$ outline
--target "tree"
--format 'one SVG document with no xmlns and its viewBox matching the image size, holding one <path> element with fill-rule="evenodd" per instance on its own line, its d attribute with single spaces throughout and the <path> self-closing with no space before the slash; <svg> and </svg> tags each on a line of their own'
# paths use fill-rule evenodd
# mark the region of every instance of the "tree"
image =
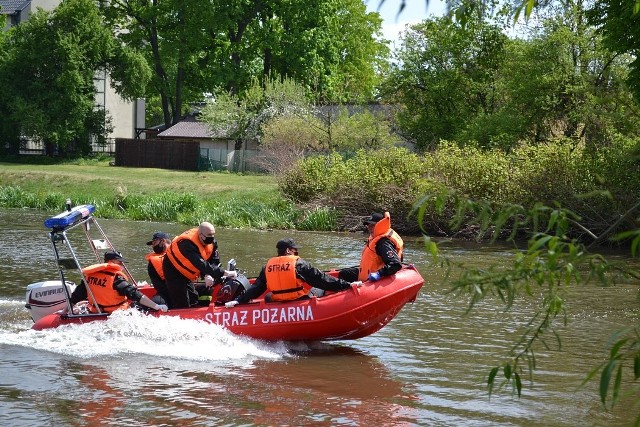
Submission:
<svg viewBox="0 0 640 427">
<path fill-rule="evenodd" d="M 173 0 L 165 1 L 117 0 L 103 3 L 103 11 L 109 23 L 124 43 L 144 53 L 154 72 L 152 87 L 161 102 L 165 126 L 170 126 L 180 118 L 188 102 L 202 100 L 204 94 L 220 88 L 235 95 L 250 87 L 254 78 L 264 79 L 271 75 L 290 77 L 303 84 L 314 88 L 333 100 L 368 98 L 372 97 L 379 70 L 383 68 L 388 49 L 383 41 L 378 41 L 374 36 L 380 32 L 381 20 L 376 14 L 367 13 L 360 0 L 324 0 L 320 1 L 262 0 L 254 2 L 234 1 Z"/>
<path fill-rule="evenodd" d="M 498 147 L 508 150 L 520 141 L 540 142 L 559 137 L 566 137 L 595 146 L 608 145 L 617 134 L 636 136 L 640 130 L 637 119 L 640 108 L 634 102 L 624 82 L 629 58 L 625 55 L 614 55 L 602 48 L 601 39 L 585 22 L 584 12 L 579 3 L 563 13 L 545 19 L 523 39 L 509 39 L 497 27 L 481 22 L 467 21 L 464 27 L 446 18 L 432 20 L 413 26 L 406 32 L 392 72 L 386 84 L 387 93 L 405 107 L 399 115 L 399 122 L 423 148 L 432 147 L 441 140 L 454 140 L 461 144 L 477 144 L 483 148 Z"/>
<path fill-rule="evenodd" d="M 264 123 L 261 129 L 262 137 L 260 141 L 260 155 L 255 159 L 260 167 L 267 172 L 277 176 L 281 176 L 300 160 L 310 153 L 324 151 L 326 141 L 322 121 L 311 114 L 311 112 L 303 115 L 291 114 L 274 117 Z"/>
<path fill-rule="evenodd" d="M 379 150 L 388 149 L 402 144 L 401 138 L 392 131 L 390 120 L 392 107 L 378 104 L 371 104 L 357 105 L 349 104 L 347 105 L 320 105 L 315 107 L 314 116 L 321 120 L 319 128 L 323 140 L 322 149 L 317 151 L 326 153 L 336 151 L 347 157 L 354 155 L 358 150 Z"/>
<path fill-rule="evenodd" d="M 368 99 L 373 95 L 380 71 L 384 68 L 389 52 L 386 42 L 376 39 L 381 30 L 381 19 L 376 13 L 367 13 L 364 4 L 359 0 L 322 0 L 318 1 L 266 0 L 252 3 L 248 6 L 239 5 L 224 8 L 223 13 L 228 24 L 221 33 L 212 34 L 211 45 L 202 64 L 215 64 L 210 82 L 229 91 L 236 93 L 248 87 L 254 77 L 277 75 L 293 78 L 333 101 Z"/>
<path fill-rule="evenodd" d="M 496 110 L 495 77 L 504 55 L 507 38 L 498 27 L 478 22 L 469 24 L 464 28 L 447 17 L 428 20 L 411 27 L 405 34 L 389 79 L 385 85 L 385 95 L 403 105 L 403 109 L 398 115 L 399 125 L 416 141 L 419 148 L 427 149 L 436 146 L 440 139 L 453 139 L 479 114 L 491 114 Z"/>
<path fill-rule="evenodd" d="M 542 30 L 532 38 L 535 43 L 520 56 L 524 61 L 530 52 L 534 58 L 543 57 L 546 61 L 530 62 L 529 72 L 518 73 L 523 77 L 531 78 L 531 74 L 545 86 L 549 88 L 546 92 L 553 95 L 554 105 L 550 105 L 544 125 L 548 134 L 552 134 L 551 127 L 562 131 L 562 135 L 584 141 L 591 146 L 601 146 L 609 144 L 614 136 L 618 134 L 635 136 L 640 130 L 637 119 L 640 105 L 635 103 L 625 82 L 631 60 L 628 55 L 617 55 L 603 47 L 603 40 L 594 27 L 588 24 L 586 17 L 587 11 L 581 1 L 565 3 L 563 8 L 551 10 L 552 16 L 542 21 Z M 547 76 L 539 71 L 540 64 L 544 64 L 542 68 L 550 68 Z M 527 102 L 528 107 L 533 103 Z M 535 86 L 531 90 L 538 90 Z"/>
<path fill-rule="evenodd" d="M 599 0 L 590 3 L 586 9 L 589 22 L 597 28 L 604 35 L 605 44 L 611 51 L 617 54 L 628 54 L 636 57 L 630 65 L 630 71 L 627 82 L 638 101 L 640 101 L 640 60 L 636 55 L 640 47 L 640 0 L 625 1 L 621 0 Z M 496 3 L 492 0 L 466 0 L 460 1 L 446 0 L 448 7 L 448 14 L 453 17 L 464 26 L 467 22 L 483 17 L 487 10 L 491 9 Z M 543 1 L 520 0 L 506 3 L 514 24 L 521 18 L 528 20 L 534 13 L 549 7 L 553 7 L 555 3 L 547 0 Z M 393 1 L 398 4 L 398 16 L 405 8 L 406 0 L 380 0 L 379 4 L 383 5 L 387 1 Z M 562 4 L 565 11 L 569 11 L 578 4 L 582 9 L 584 2 L 567 2 Z M 425 0 L 427 6 L 430 0 Z"/>
<path fill-rule="evenodd" d="M 375 89 L 386 66 L 389 53 L 387 42 L 376 39 L 381 33 L 381 19 L 378 14 L 366 12 L 366 8 L 361 0 L 323 0 L 310 2 L 291 1 L 287 6 L 270 18 L 272 29 L 274 20 L 281 22 L 279 31 L 281 35 L 289 33 L 289 37 L 271 37 L 272 43 L 264 43 L 265 54 L 271 59 L 264 58 L 265 65 L 270 64 L 265 70 L 284 76 L 289 76 L 310 87 L 320 96 L 321 100 L 332 102 L 360 102 L 372 99 Z"/>
<path fill-rule="evenodd" d="M 602 0 L 595 3 L 592 9 L 587 13 L 591 23 L 596 26 L 603 36 L 605 45 L 612 51 L 621 54 L 627 53 L 633 55 L 635 59 L 629 64 L 630 72 L 627 81 L 638 102 L 640 103 L 640 59 L 637 54 L 640 49 L 640 1 Z"/>
<path fill-rule="evenodd" d="M 511 39 L 506 46 L 506 53 L 496 75 L 496 109 L 489 114 L 480 115 L 470 122 L 464 132 L 456 137 L 460 141 L 477 140 L 481 146 L 499 146 L 508 150 L 519 140 L 538 142 L 560 137 L 566 137 L 595 146 L 607 145 L 615 134 L 636 135 L 639 129 L 634 120 L 638 110 L 623 82 L 627 62 L 623 56 L 613 56 L 601 47 L 600 39 L 590 27 L 584 25 L 584 11 L 577 7 L 565 13 L 543 20 L 536 31 L 532 31 L 526 39 Z"/>
<path fill-rule="evenodd" d="M 109 2 L 101 2 L 100 6 L 108 24 L 114 33 L 127 46 L 145 57 L 149 66 L 154 72 L 150 83 L 151 93 L 158 96 L 162 107 L 164 124 L 168 127 L 177 122 L 183 113 L 183 100 L 192 100 L 194 96 L 191 91 L 202 93 L 204 89 L 193 84 L 194 79 L 190 73 L 197 72 L 197 64 L 207 45 L 208 31 L 221 27 L 216 20 L 216 4 L 207 1 L 195 0 L 165 1 L 118 0 Z"/>
<path fill-rule="evenodd" d="M 89 0 L 69 0 L 61 3 L 53 12 L 38 11 L 27 21 L 10 29 L 6 35 L 0 59 L 0 110 L 3 114 L 1 131 L 4 139 L 10 143 L 12 150 L 16 151 L 22 137 L 44 142 L 47 153 L 52 154 L 56 149 L 60 153 L 74 152 L 87 153 L 91 150 L 91 139 L 104 140 L 109 131 L 109 120 L 104 120 L 107 112 L 95 105 L 94 74 L 99 70 L 111 69 L 117 65 L 121 71 L 120 77 L 131 76 L 130 81 L 138 82 L 117 89 L 124 97 L 136 95 L 148 75 L 143 63 L 116 43 L 112 35 L 103 25 L 95 3 Z"/>
<path fill-rule="evenodd" d="M 373 151 L 392 148 L 400 143 L 399 137 L 391 132 L 387 122 L 380 117 L 368 111 L 366 106 L 362 106 L 351 114 L 346 107 L 336 107 L 335 120 L 327 121 L 322 112 L 323 108 L 317 108 L 301 114 L 286 113 L 272 118 L 265 122 L 261 129 L 261 146 L 263 153 L 267 151 L 272 160 L 268 169 L 280 172 L 292 167 L 296 160 L 308 155 L 331 153 L 335 151 L 347 156 L 352 156 L 359 150 Z"/>
<path fill-rule="evenodd" d="M 266 80 L 263 85 L 255 78 L 252 85 L 240 94 L 236 94 L 220 90 L 213 94 L 212 98 L 202 110 L 200 116 L 201 120 L 207 123 L 214 132 L 223 134 L 237 140 L 240 145 L 244 139 L 259 139 L 262 124 L 274 117 L 291 114 L 306 115 L 310 110 L 310 102 L 307 92 L 303 86 L 297 83 L 293 79 L 273 77 Z"/>
</svg>

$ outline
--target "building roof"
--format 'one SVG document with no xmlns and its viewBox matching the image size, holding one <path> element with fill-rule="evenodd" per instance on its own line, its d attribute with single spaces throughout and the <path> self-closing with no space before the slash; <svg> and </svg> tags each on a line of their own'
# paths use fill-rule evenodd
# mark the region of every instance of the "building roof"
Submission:
<svg viewBox="0 0 640 427">
<path fill-rule="evenodd" d="M 11 15 L 24 9 L 32 0 L 0 0 L 0 14 Z"/>
<path fill-rule="evenodd" d="M 172 138 L 189 138 L 220 139 L 226 139 L 227 137 L 221 134 L 216 134 L 212 132 L 206 123 L 198 121 L 195 116 L 187 116 L 179 122 L 167 129 L 159 133 L 157 137 Z"/>
</svg>

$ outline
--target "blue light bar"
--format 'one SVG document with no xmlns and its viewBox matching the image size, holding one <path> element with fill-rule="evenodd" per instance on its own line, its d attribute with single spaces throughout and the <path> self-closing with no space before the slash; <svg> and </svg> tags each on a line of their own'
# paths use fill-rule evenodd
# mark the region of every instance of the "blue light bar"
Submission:
<svg viewBox="0 0 640 427">
<path fill-rule="evenodd" d="M 64 228 L 69 226 L 87 217 L 95 211 L 95 206 L 91 205 L 80 205 L 73 208 L 69 211 L 66 211 L 45 220 L 44 224 L 46 228 Z"/>
</svg>

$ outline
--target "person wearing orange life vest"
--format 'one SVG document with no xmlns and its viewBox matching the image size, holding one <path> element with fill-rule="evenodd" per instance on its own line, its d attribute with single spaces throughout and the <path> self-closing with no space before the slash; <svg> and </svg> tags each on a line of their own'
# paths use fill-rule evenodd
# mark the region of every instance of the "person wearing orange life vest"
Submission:
<svg viewBox="0 0 640 427">
<path fill-rule="evenodd" d="M 276 245 L 278 256 L 271 258 L 263 268 L 253 284 L 249 289 L 234 300 L 225 303 L 225 307 L 232 309 L 235 305 L 247 303 L 252 299 L 258 297 L 268 290 L 271 292 L 265 296 L 265 300 L 270 302 L 294 300 L 308 297 L 308 293 L 311 287 L 332 291 L 342 291 L 350 288 L 352 284 L 344 280 L 333 277 L 313 267 L 309 263 L 298 256 L 298 247 L 292 238 L 286 238 L 278 241 Z M 360 286 L 362 282 L 354 282 L 355 286 Z"/>
<path fill-rule="evenodd" d="M 98 313 L 98 306 L 101 312 L 110 313 L 119 309 L 125 309 L 129 307 L 129 300 L 133 300 L 143 306 L 156 310 L 167 311 L 168 307 L 162 304 L 157 304 L 140 292 L 135 285 L 129 283 L 123 271 L 123 265 L 124 259 L 119 252 L 109 251 L 104 254 L 104 263 L 91 265 L 82 270 L 84 278 L 72 293 L 70 300 L 71 306 L 88 299 L 90 312 Z"/>
<path fill-rule="evenodd" d="M 385 214 L 375 213 L 369 217 L 365 218 L 364 223 L 368 227 L 369 236 L 362 253 L 359 267 L 353 267 L 340 270 L 338 277 L 347 280 L 376 281 L 383 277 L 394 274 L 402 268 L 403 252 L 403 241 L 399 235 L 391 228 L 390 216 L 387 211 Z"/>
<path fill-rule="evenodd" d="M 225 271 L 220 265 L 217 242 L 215 238 L 215 228 L 210 222 L 203 222 L 196 228 L 189 229 L 173 239 L 167 250 L 166 255 L 163 260 L 162 267 L 167 285 L 170 308 L 185 308 L 199 304 L 199 297 L 204 294 L 211 295 L 213 285 L 224 277 L 236 277 L 237 273 L 233 271 Z M 200 277 L 204 278 L 205 284 L 196 286 L 194 282 Z"/>
<path fill-rule="evenodd" d="M 148 261 L 147 268 L 148 275 L 152 284 L 156 291 L 156 295 L 152 296 L 153 301 L 159 304 L 164 304 L 168 305 L 169 298 L 164 273 L 162 269 L 162 263 L 166 253 L 166 250 L 172 241 L 168 233 L 161 232 L 157 232 L 152 235 L 152 238 L 146 244 L 152 247 L 153 252 L 146 254 L 144 258 Z"/>
</svg>

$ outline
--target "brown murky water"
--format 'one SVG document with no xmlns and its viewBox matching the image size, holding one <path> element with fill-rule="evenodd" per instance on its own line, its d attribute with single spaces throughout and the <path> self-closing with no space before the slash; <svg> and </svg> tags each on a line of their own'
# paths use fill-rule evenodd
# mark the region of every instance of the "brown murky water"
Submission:
<svg viewBox="0 0 640 427">
<path fill-rule="evenodd" d="M 23 304 L 26 284 L 57 277 L 51 269 L 52 256 L 43 223 L 46 216 L 40 212 L 0 209 L 0 423 L 4 426 L 69 425 L 191 426 L 248 425 L 403 426 L 619 426 L 630 425 L 640 409 L 625 401 L 611 413 L 601 407 L 595 382 L 579 388 L 588 371 L 606 357 L 606 342 L 612 332 L 635 323 L 638 312 L 637 286 L 625 285 L 604 289 L 591 284 L 571 294 L 569 324 L 559 330 L 563 339 L 562 351 L 539 351 L 534 385 L 525 382 L 524 395 L 519 399 L 504 391 L 489 398 L 484 385 L 489 368 L 507 357 L 509 348 L 533 307 L 525 303 L 505 315 L 497 303 L 485 302 L 465 317 L 466 302 L 447 293 L 444 271 L 433 265 L 417 240 L 409 238 L 405 258 L 417 266 L 427 281 L 415 303 L 407 305 L 397 318 L 379 332 L 362 340 L 308 345 L 270 344 L 235 337 L 213 326 L 175 319 L 163 322 L 138 316 L 121 316 L 99 325 L 83 325 L 42 332 L 30 331 L 31 320 Z M 302 245 L 301 255 L 321 269 L 356 265 L 364 235 L 218 229 L 223 262 L 235 257 L 240 269 L 253 276 L 274 252 L 275 241 L 289 235 Z M 162 230 L 174 235 L 187 228 L 181 225 L 104 220 L 100 223 L 129 261 L 129 267 L 137 280 L 146 280 L 145 243 L 154 231 Z M 443 254 L 474 266 L 505 262 L 511 254 L 510 249 L 452 242 L 442 246 Z"/>
</svg>

